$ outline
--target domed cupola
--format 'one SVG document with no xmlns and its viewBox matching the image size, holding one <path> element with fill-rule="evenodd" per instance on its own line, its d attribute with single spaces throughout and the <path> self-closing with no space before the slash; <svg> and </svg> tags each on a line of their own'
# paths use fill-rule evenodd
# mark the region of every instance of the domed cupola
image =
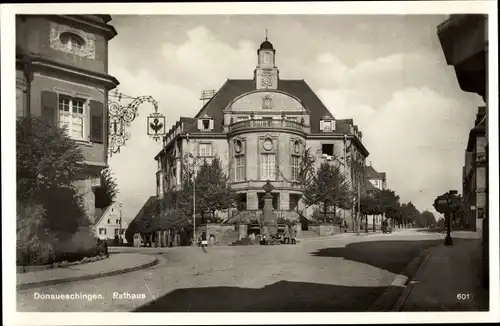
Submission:
<svg viewBox="0 0 500 326">
<path fill-rule="evenodd" d="M 265 41 L 263 41 L 257 51 L 258 57 L 258 64 L 254 72 L 254 78 L 256 89 L 277 89 L 278 87 L 279 72 L 275 64 L 275 55 L 276 51 L 274 48 L 272 43 L 268 40 L 267 31 L 266 29 L 266 36 Z"/>
<path fill-rule="evenodd" d="M 271 50 L 275 52 L 275 50 L 272 43 L 268 41 L 267 36 L 265 41 L 261 43 L 259 50 L 259 51 L 264 50 Z"/>
</svg>

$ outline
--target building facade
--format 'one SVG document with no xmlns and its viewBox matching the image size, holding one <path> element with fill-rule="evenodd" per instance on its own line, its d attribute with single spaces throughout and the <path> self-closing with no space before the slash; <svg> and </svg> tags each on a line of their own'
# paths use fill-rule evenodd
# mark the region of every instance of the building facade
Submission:
<svg viewBox="0 0 500 326">
<path fill-rule="evenodd" d="M 327 157 L 332 158 L 341 166 L 347 180 L 354 185 L 361 184 L 363 180 L 363 170 L 353 166 L 363 166 L 368 153 L 362 142 L 362 134 L 351 119 L 336 119 L 304 80 L 280 79 L 276 59 L 276 51 L 271 43 L 266 39 L 257 51 L 257 65 L 253 74 L 253 79 L 228 79 L 209 101 L 205 104 L 194 118 L 181 118 L 170 130 L 164 140 L 164 147 L 154 159 L 158 161 L 157 184 L 157 194 L 160 199 L 167 190 L 181 186 L 184 173 L 182 160 L 188 154 L 198 158 L 210 158 L 217 155 L 228 172 L 231 186 L 238 194 L 239 207 L 245 210 L 253 211 L 262 209 L 264 192 L 262 188 L 268 179 L 274 187 L 274 209 L 285 213 L 292 211 L 299 212 L 308 218 L 312 215 L 312 208 L 306 209 L 301 199 L 301 190 L 298 179 L 301 156 L 309 147 L 315 157 L 318 167 Z"/>
<path fill-rule="evenodd" d="M 465 206 L 464 210 L 464 221 L 467 227 L 475 231 L 482 231 L 482 219 L 484 218 L 486 209 L 486 187 L 487 183 L 486 176 L 487 163 L 486 156 L 486 130 L 485 125 L 486 107 L 480 107 L 476 116 L 474 127 L 470 130 L 468 142 L 465 152 L 465 164 L 463 168 L 463 197 Z"/>
<path fill-rule="evenodd" d="M 386 173 L 384 172 L 377 172 L 370 163 L 370 164 L 365 167 L 365 178 L 368 183 L 372 186 L 380 190 L 384 190 L 387 189 Z"/>
<path fill-rule="evenodd" d="M 129 224 L 122 218 L 122 210 L 120 204 L 116 203 L 113 203 L 105 209 L 97 220 L 94 226 L 94 230 L 95 234 L 99 239 L 104 240 L 113 240 L 117 236 L 121 237 L 122 241 L 127 244 L 127 240 L 125 238 L 125 232 Z"/>
<path fill-rule="evenodd" d="M 108 22 L 112 19 L 107 15 L 17 15 L 16 20 L 16 80 L 17 116 L 42 116 L 47 118 L 51 123 L 67 127 L 69 136 L 80 144 L 85 157 L 84 170 L 75 183 L 80 192 L 84 196 L 87 214 L 90 221 L 95 221 L 95 199 L 93 188 L 100 186 L 99 172 L 107 166 L 108 141 L 107 94 L 119 84 L 116 79 L 108 74 L 108 42 L 118 34 Z"/>
<path fill-rule="evenodd" d="M 488 48 L 489 44 L 488 37 L 488 15 L 482 14 L 456 14 L 451 16 L 438 26 L 437 33 L 448 65 L 452 65 L 454 67 L 460 88 L 464 91 L 478 94 L 482 97 L 486 105 L 486 110 L 488 106 L 488 61 L 489 53 Z M 482 224 L 483 276 L 483 284 L 486 288 L 489 284 L 489 217 L 488 190 L 489 182 L 488 167 L 486 163 L 485 174 L 486 183 L 485 186 L 485 208 L 484 216 L 479 224 Z M 485 149 L 485 159 L 488 163 L 488 123 L 486 117 L 485 122 L 485 136 L 486 140 Z"/>
</svg>

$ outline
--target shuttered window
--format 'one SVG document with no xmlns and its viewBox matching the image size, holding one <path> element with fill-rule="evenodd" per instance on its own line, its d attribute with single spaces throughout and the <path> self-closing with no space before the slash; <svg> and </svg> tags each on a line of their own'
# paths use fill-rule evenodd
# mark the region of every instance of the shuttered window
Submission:
<svg viewBox="0 0 500 326">
<path fill-rule="evenodd" d="M 103 103 L 96 101 L 90 101 L 90 141 L 97 143 L 104 143 L 105 137 L 107 134 L 105 126 L 106 120 L 105 122 L 104 108 Z"/>
<path fill-rule="evenodd" d="M 74 98 L 67 96 L 59 95 L 58 103 L 59 117 L 59 123 L 60 127 L 65 128 L 68 134 L 72 138 L 82 140 L 85 138 L 85 119 L 86 111 L 85 113 L 86 100 L 78 98 Z"/>
</svg>

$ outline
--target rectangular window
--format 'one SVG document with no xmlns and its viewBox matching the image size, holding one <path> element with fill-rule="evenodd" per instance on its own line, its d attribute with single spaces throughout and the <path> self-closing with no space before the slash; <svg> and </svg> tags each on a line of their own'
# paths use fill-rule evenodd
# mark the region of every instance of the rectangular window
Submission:
<svg viewBox="0 0 500 326">
<path fill-rule="evenodd" d="M 292 179 L 293 181 L 297 181 L 299 178 L 299 165 L 300 157 L 298 156 L 292 156 L 291 173 Z"/>
<path fill-rule="evenodd" d="M 261 154 L 261 179 L 266 180 L 275 180 L 276 176 L 275 167 L 275 154 L 267 153 L 263 153 L 265 154 Z"/>
<path fill-rule="evenodd" d="M 235 172 L 236 173 L 235 177 L 235 181 L 240 181 L 245 180 L 245 156 L 241 155 L 235 157 L 235 163 L 236 167 Z"/>
<path fill-rule="evenodd" d="M 328 132 L 332 131 L 332 121 L 324 121 L 323 124 L 323 130 L 324 132 Z"/>
<path fill-rule="evenodd" d="M 120 220 L 118 219 L 116 219 L 116 224 L 119 224 L 120 222 Z"/>
<path fill-rule="evenodd" d="M 203 127 L 203 129 L 209 129 L 210 127 L 210 120 L 206 119 L 202 121 Z"/>
<path fill-rule="evenodd" d="M 208 157 L 212 156 L 212 144 L 208 143 L 200 143 L 199 146 L 199 156 L 204 157 Z"/>
<path fill-rule="evenodd" d="M 63 95 L 59 95 L 58 106 L 59 114 L 60 120 L 59 118 L 60 127 L 65 127 L 70 137 L 78 139 L 84 139 L 84 124 L 85 112 L 84 112 L 86 100 L 77 98 L 73 98 L 68 96 Z"/>
<path fill-rule="evenodd" d="M 116 235 L 114 236 L 119 235 L 119 229 L 114 229 L 114 233 Z"/>
<path fill-rule="evenodd" d="M 333 156 L 334 152 L 334 144 L 322 144 L 322 154 L 326 154 L 330 156 Z"/>
<path fill-rule="evenodd" d="M 104 228 L 99 228 L 99 234 L 102 235 L 106 235 L 106 229 Z"/>
<path fill-rule="evenodd" d="M 111 223 L 110 221 L 112 220 L 108 219 L 107 222 L 108 224 L 112 224 Z"/>
</svg>

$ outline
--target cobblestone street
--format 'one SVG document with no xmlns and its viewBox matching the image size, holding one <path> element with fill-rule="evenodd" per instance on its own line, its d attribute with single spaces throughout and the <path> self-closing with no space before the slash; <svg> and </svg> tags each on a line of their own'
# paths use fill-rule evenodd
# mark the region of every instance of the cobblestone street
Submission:
<svg viewBox="0 0 500 326">
<path fill-rule="evenodd" d="M 299 245 L 230 247 L 210 247 L 207 254 L 199 248 L 125 248 L 125 250 L 147 252 L 164 258 L 159 265 L 145 270 L 92 280 L 19 291 L 17 297 L 17 311 L 47 311 L 60 312 L 83 311 L 159 311 L 163 312 L 194 311 L 366 311 L 370 306 L 405 268 L 407 264 L 425 248 L 441 243 L 442 235 L 406 233 L 361 237 L 330 238 L 304 240 Z M 101 294 L 100 298 L 93 300 L 45 300 L 34 298 L 40 294 Z M 116 293 L 128 293 L 139 298 L 116 298 Z"/>
</svg>

